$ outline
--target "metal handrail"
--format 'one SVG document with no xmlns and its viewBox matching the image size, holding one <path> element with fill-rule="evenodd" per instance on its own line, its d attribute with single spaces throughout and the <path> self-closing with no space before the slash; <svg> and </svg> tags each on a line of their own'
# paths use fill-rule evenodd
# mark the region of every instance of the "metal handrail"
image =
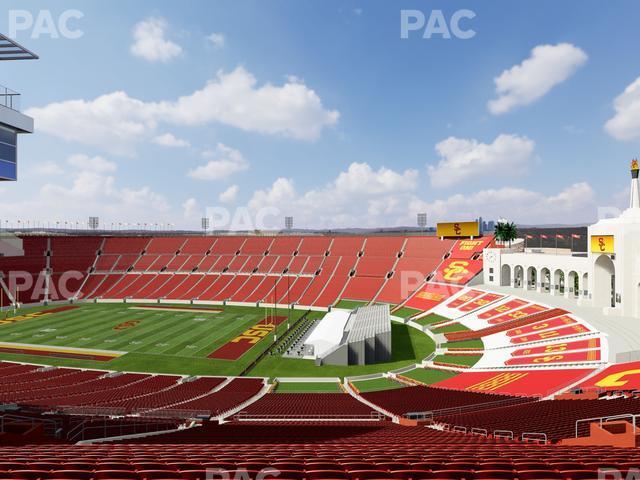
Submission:
<svg viewBox="0 0 640 480">
<path fill-rule="evenodd" d="M 0 105 L 2 105 L 13 110 L 20 111 L 20 100 L 21 94 L 8 88 L 4 86 L 0 85 Z"/>
<path fill-rule="evenodd" d="M 580 419 L 576 421 L 575 426 L 575 438 L 578 438 L 579 423 L 586 422 L 591 422 L 598 421 L 601 428 L 603 423 L 608 421 L 629 418 L 631 418 L 634 431 L 635 431 L 637 422 L 635 418 L 640 417 L 640 414 L 633 414 L 629 413 L 627 414 L 623 414 L 611 416 L 594 417 L 590 418 Z"/>
<path fill-rule="evenodd" d="M 525 442 L 528 441 L 538 442 L 538 443 L 542 441 L 546 444 L 548 442 L 548 438 L 546 433 L 538 432 L 523 432 L 521 436 L 521 441 Z M 538 438 L 535 437 L 537 436 Z"/>
<path fill-rule="evenodd" d="M 513 440 L 514 436 L 514 432 L 510 430 L 494 430 L 493 435 L 494 438 L 505 438 Z"/>
<path fill-rule="evenodd" d="M 381 413 L 373 410 L 369 415 L 361 414 L 329 414 L 325 415 L 321 414 L 253 414 L 246 412 L 239 412 L 233 416 L 234 420 L 241 421 L 247 421 L 262 420 L 266 421 L 271 420 L 381 420 L 386 417 Z"/>
</svg>

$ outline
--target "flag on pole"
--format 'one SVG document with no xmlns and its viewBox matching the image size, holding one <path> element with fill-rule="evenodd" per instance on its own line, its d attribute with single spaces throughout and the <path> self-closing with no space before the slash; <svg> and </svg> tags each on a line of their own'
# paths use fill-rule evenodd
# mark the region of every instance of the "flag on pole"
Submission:
<svg viewBox="0 0 640 480">
<path fill-rule="evenodd" d="M 533 235 L 527 234 L 526 237 L 528 239 L 533 239 L 534 237 Z"/>
<path fill-rule="evenodd" d="M 581 235 L 577 234 L 573 234 L 570 236 L 574 239 L 580 239 L 581 237 Z"/>
<path fill-rule="evenodd" d="M 540 238 L 544 239 L 548 239 L 548 236 L 544 234 L 542 234 L 541 233 Z"/>
<path fill-rule="evenodd" d="M 564 239 L 564 235 L 560 234 L 556 234 L 556 238 L 559 239 Z"/>
</svg>

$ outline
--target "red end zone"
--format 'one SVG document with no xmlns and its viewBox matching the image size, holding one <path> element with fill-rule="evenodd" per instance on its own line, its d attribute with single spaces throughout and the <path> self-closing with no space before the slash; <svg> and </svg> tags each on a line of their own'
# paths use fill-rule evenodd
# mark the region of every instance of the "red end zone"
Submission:
<svg viewBox="0 0 640 480">
<path fill-rule="evenodd" d="M 266 318 L 256 325 L 248 329 L 235 338 L 208 355 L 208 358 L 226 360 L 237 360 L 253 347 L 256 344 L 274 330 L 280 324 L 287 320 L 287 316 L 276 316 Z"/>
</svg>

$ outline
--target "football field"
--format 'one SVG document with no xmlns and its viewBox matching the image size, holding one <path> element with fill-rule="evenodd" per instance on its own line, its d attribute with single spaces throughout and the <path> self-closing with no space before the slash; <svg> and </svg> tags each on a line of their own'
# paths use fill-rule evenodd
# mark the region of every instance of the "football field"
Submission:
<svg viewBox="0 0 640 480">
<path fill-rule="evenodd" d="M 119 370 L 191 374 L 212 374 L 237 375 L 273 343 L 274 333 L 280 336 L 287 328 L 287 315 L 291 315 L 291 324 L 305 312 L 245 307 L 227 307 L 170 305 L 106 304 L 83 304 L 75 306 L 50 306 L 11 312 L 0 320 L 0 358 L 37 363 Z"/>
</svg>

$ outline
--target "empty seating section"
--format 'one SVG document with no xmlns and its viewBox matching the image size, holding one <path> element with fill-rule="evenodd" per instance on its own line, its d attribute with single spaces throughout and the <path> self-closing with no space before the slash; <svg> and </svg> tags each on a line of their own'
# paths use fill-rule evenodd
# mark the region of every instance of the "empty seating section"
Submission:
<svg viewBox="0 0 640 480">
<path fill-rule="evenodd" d="M 217 241 L 217 238 L 208 237 L 188 237 L 185 242 L 181 249 L 181 253 L 185 255 L 204 255 L 211 251 L 213 247 Z"/>
<path fill-rule="evenodd" d="M 0 373 L 5 381 L 0 387 L 0 402 L 65 410 L 83 408 L 96 408 L 109 409 L 118 414 L 170 410 L 189 411 L 196 410 L 204 414 L 219 414 L 227 411 L 254 397 L 264 386 L 263 378 L 239 378 L 228 381 L 222 377 L 204 377 L 184 379 L 178 376 L 127 373 L 117 374 L 94 370 L 81 370 L 69 368 L 42 368 L 38 366 L 0 362 Z"/>
<path fill-rule="evenodd" d="M 138 255 L 143 252 L 150 241 L 150 237 L 106 237 L 102 250 L 102 254 L 133 254 Z"/>
<path fill-rule="evenodd" d="M 401 302 L 417 288 L 421 285 L 425 278 L 436 269 L 444 257 L 450 250 L 455 242 L 451 240 L 442 240 L 431 237 L 408 237 L 404 246 L 403 256 L 399 258 L 392 277 L 388 280 L 376 299 L 378 301 L 396 304 Z"/>
<path fill-rule="evenodd" d="M 426 412 L 457 407 L 474 406 L 495 402 L 510 401 L 518 401 L 513 396 L 475 392 L 451 390 L 422 386 L 404 388 L 364 393 L 362 395 L 365 399 L 396 415 L 402 415 L 413 412 Z"/>
<path fill-rule="evenodd" d="M 0 271 L 26 270 L 33 278 L 30 286 L 22 285 L 16 275 L 5 274 L 4 282 L 11 291 L 18 290 L 22 303 L 64 299 L 75 296 L 79 298 L 148 299 L 157 298 L 187 300 L 282 303 L 289 302 L 310 306 L 327 307 L 343 299 L 386 302 L 397 304 L 418 287 L 424 278 L 433 271 L 455 242 L 432 237 L 388 236 L 229 236 L 122 237 L 37 237 L 27 236 L 23 238 L 25 256 L 0 258 Z M 47 274 L 51 287 L 47 292 Z"/>
<path fill-rule="evenodd" d="M 86 276 L 96 260 L 96 255 L 103 242 L 103 238 L 97 237 L 51 237 L 50 246 L 50 261 L 49 269 L 51 277 L 48 289 L 48 299 L 53 301 L 66 300 L 74 296 L 84 282 Z"/>
<path fill-rule="evenodd" d="M 480 437 L 470 438 L 454 433 L 423 429 L 418 433 L 416 429 L 394 425 L 374 426 L 367 422 L 363 424 L 345 423 L 337 429 L 331 425 L 293 425 L 276 429 L 257 423 L 243 425 L 231 424 L 194 429 L 117 444 L 75 445 L 38 445 L 26 447 L 0 446 L 1 461 L 0 466 L 4 478 L 31 479 L 43 478 L 60 479 L 201 479 L 222 477 L 221 469 L 228 474 L 223 478 L 342 479 L 591 479 L 598 478 L 598 468 L 620 468 L 619 476 L 605 474 L 602 478 L 625 478 L 628 470 L 635 468 L 640 457 L 636 449 L 630 448 L 533 445 L 491 441 Z M 151 442 L 164 443 L 161 447 Z"/>
<path fill-rule="evenodd" d="M 565 309 L 553 308 L 552 309 L 536 313 L 520 318 L 518 318 L 495 325 L 491 325 L 482 329 L 473 331 L 460 331 L 444 333 L 448 341 L 461 341 L 473 339 L 478 339 L 490 335 L 509 330 L 514 328 L 521 327 L 532 324 L 536 322 L 555 318 L 568 313 Z"/>
<path fill-rule="evenodd" d="M 33 303 L 43 301 L 46 293 L 46 277 L 45 272 L 47 264 L 48 237 L 23 237 L 23 246 L 24 256 L 0 256 L 0 270 L 3 276 L 3 280 L 13 298 L 22 303 Z"/>
<path fill-rule="evenodd" d="M 437 421 L 461 426 L 483 428 L 491 432 L 504 429 L 512 431 L 517 438 L 524 432 L 545 433 L 550 441 L 554 441 L 575 436 L 576 421 L 582 419 L 629 414 L 640 414 L 640 398 L 617 398 L 597 400 L 548 400 L 520 405 L 439 417 Z M 588 423 L 581 423 L 580 435 L 588 432 Z"/>
<path fill-rule="evenodd" d="M 272 418 L 276 419 L 297 418 L 316 418 L 320 417 L 331 418 L 344 418 L 358 416 L 371 416 L 372 408 L 360 402 L 350 395 L 345 393 L 269 393 L 240 412 L 239 416 Z"/>
<path fill-rule="evenodd" d="M 145 250 L 147 254 L 174 254 L 180 251 L 186 240 L 184 237 L 157 237 L 151 239 Z"/>
</svg>

